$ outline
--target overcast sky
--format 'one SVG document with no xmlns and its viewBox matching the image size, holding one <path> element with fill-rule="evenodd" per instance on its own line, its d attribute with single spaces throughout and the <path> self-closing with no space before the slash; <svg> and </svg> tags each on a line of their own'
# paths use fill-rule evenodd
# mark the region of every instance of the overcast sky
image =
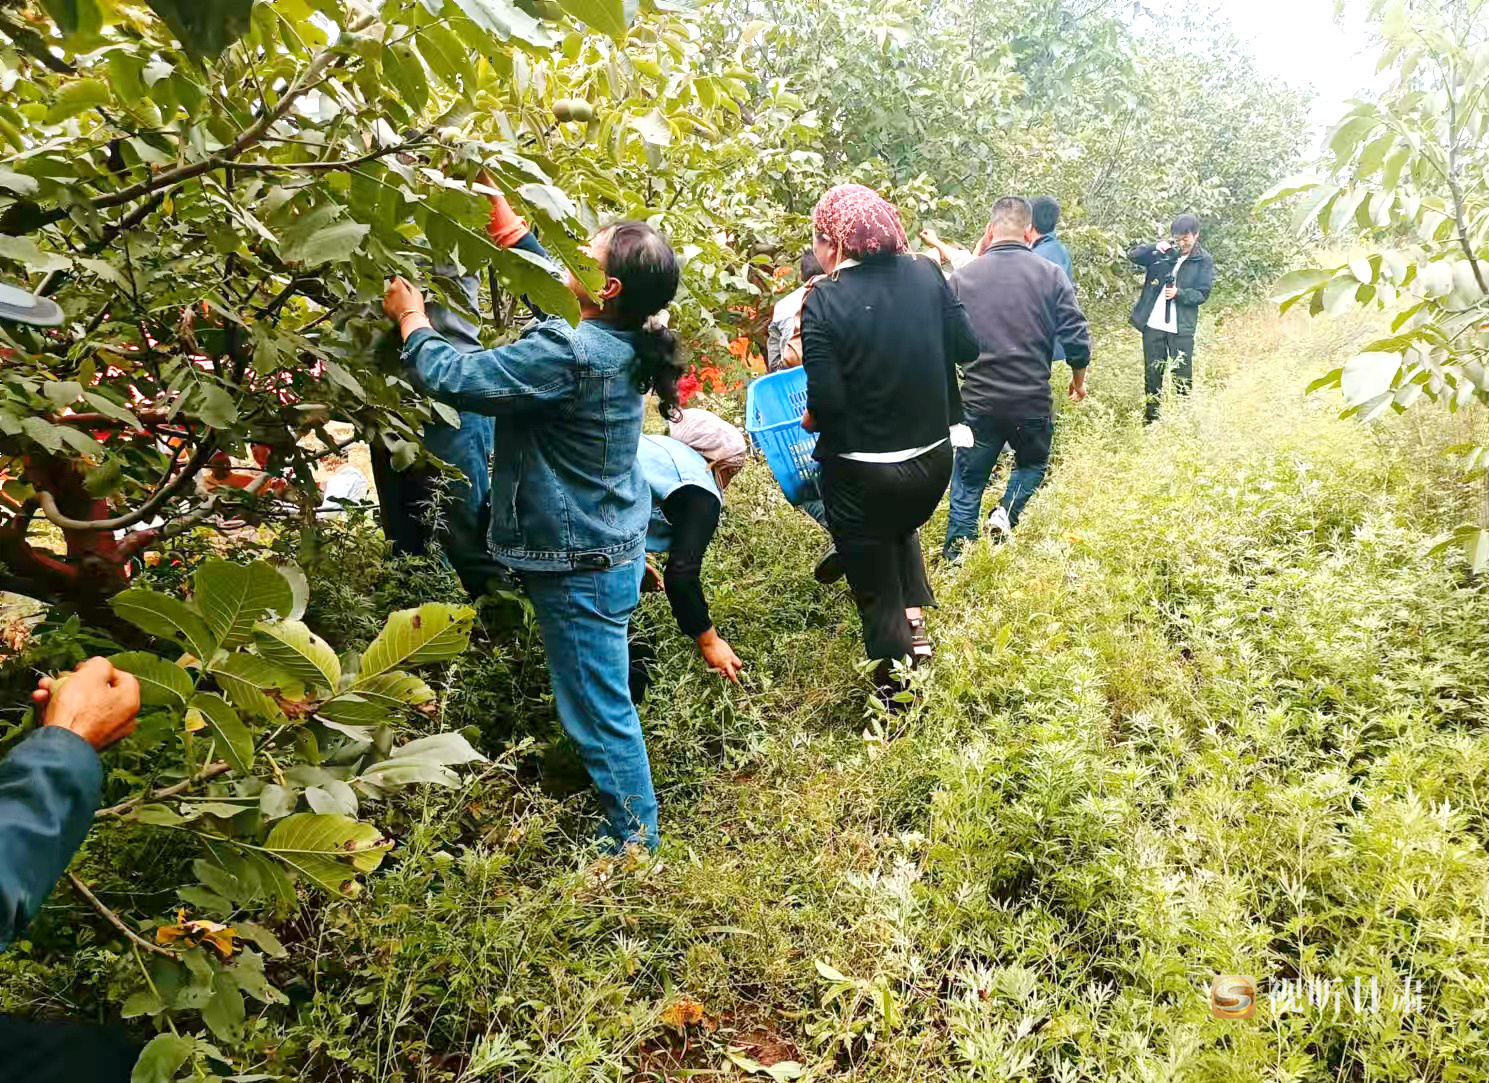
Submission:
<svg viewBox="0 0 1489 1083">
<path fill-rule="evenodd" d="M 1312 86 L 1317 96 L 1311 115 L 1319 136 L 1340 119 L 1345 102 L 1370 86 L 1374 79 L 1374 62 L 1378 52 L 1370 43 L 1358 5 L 1347 11 L 1341 27 L 1333 21 L 1333 0 L 1215 0 L 1217 14 L 1229 21 L 1236 34 L 1248 43 L 1264 70 L 1300 87 Z"/>
</svg>

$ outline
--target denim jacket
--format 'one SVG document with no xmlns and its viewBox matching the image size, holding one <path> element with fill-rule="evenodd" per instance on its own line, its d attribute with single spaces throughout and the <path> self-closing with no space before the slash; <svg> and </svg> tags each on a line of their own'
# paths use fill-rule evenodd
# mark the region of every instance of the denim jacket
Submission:
<svg viewBox="0 0 1489 1083">
<path fill-rule="evenodd" d="M 0 952 L 11 946 L 37 912 L 85 838 L 99 801 L 103 770 L 98 755 L 84 738 L 60 727 L 44 727 L 29 734 L 0 763 Z"/>
<path fill-rule="evenodd" d="M 419 329 L 409 336 L 402 355 L 426 390 L 457 409 L 495 418 L 490 481 L 490 543 L 494 557 L 517 571 L 556 572 L 617 566 L 638 558 L 644 551 L 651 497 L 637 457 L 644 403 L 633 382 L 633 336 L 592 320 L 573 328 L 563 319 L 547 319 L 530 326 L 516 342 L 490 351 L 464 353 L 431 329 Z"/>
</svg>

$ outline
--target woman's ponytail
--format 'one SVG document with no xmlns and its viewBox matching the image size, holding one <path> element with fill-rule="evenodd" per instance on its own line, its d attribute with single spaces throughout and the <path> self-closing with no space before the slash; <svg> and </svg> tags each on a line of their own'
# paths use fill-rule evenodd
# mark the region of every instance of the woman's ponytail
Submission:
<svg viewBox="0 0 1489 1083">
<path fill-rule="evenodd" d="M 677 335 L 666 326 L 665 320 L 652 319 L 674 299 L 679 281 L 679 270 L 675 254 L 664 236 L 644 221 L 623 221 L 606 229 L 605 274 L 621 282 L 621 290 L 610 310 L 618 326 L 635 334 L 636 366 L 634 377 L 638 391 L 656 393 L 660 414 L 670 422 L 680 416 L 677 384 L 683 374 Z"/>
</svg>

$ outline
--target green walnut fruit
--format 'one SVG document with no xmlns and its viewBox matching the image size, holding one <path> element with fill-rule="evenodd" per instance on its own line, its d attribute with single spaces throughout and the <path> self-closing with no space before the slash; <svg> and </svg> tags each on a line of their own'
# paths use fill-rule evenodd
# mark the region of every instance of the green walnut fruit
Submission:
<svg viewBox="0 0 1489 1083">
<path fill-rule="evenodd" d="M 592 107 L 586 100 L 565 98 L 556 100 L 553 104 L 552 110 L 556 119 L 561 122 L 567 122 L 572 121 L 586 124 L 594 118 L 594 112 Z"/>
</svg>

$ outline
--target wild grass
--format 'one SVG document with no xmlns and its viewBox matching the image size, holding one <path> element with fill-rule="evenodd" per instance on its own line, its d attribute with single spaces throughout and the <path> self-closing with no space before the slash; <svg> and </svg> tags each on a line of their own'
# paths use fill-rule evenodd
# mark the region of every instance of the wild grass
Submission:
<svg viewBox="0 0 1489 1083">
<path fill-rule="evenodd" d="M 937 568 L 936 661 L 920 680 L 921 706 L 892 720 L 869 709 L 855 615 L 842 590 L 817 587 L 810 573 L 824 540 L 754 466 L 737 481 L 706 574 L 716 622 L 751 666 L 743 690 L 709 677 L 656 598 L 637 621 L 659 650 L 658 677 L 643 712 L 662 801 L 664 844 L 655 861 L 600 861 L 585 842 L 596 811 L 563 756 L 530 633 L 509 610 L 509 629 L 450 673 L 445 722 L 478 727 L 500 762 L 458 794 L 430 793 L 389 824 L 399 850 L 360 901 L 312 907 L 283 937 L 292 955 L 276 975 L 294 1001 L 252 1023 L 255 1071 L 303 1079 L 569 1081 L 730 1078 L 901 1081 L 1294 1081 L 1479 1080 L 1488 1076 L 1489 744 L 1483 725 L 1489 676 L 1489 596 L 1428 546 L 1468 499 L 1434 451 L 1449 439 L 1419 421 L 1365 429 L 1301 390 L 1371 329 L 1244 311 L 1202 342 L 1202 384 L 1149 429 L 1136 419 L 1136 335 L 1105 338 L 1088 404 L 1060 415 L 1056 466 L 1010 544 L 974 546 L 962 569 Z M 1207 986 L 1221 972 L 1260 980 L 1256 1019 L 1212 1019 Z M 1280 1011 L 1281 981 L 1305 980 L 1301 1010 Z M 105 979 L 79 963 L 67 978 L 84 990 Z"/>
</svg>

